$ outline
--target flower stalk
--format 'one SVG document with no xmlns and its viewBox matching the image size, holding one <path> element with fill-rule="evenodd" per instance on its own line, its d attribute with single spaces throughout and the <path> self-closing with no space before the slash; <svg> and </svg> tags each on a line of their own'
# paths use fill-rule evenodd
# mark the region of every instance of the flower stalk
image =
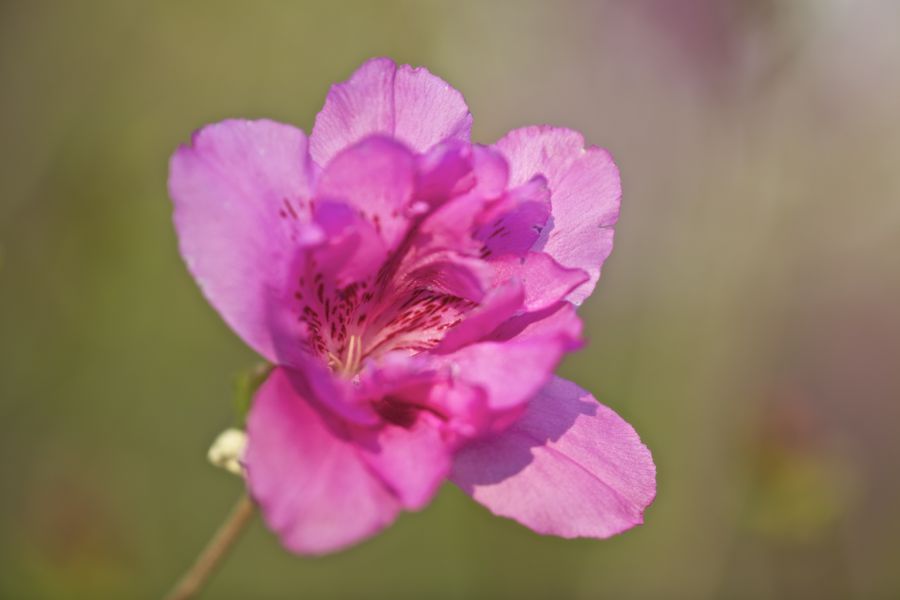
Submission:
<svg viewBox="0 0 900 600">
<path fill-rule="evenodd" d="M 186 573 L 181 578 L 170 592 L 165 596 L 165 600 L 187 600 L 195 597 L 201 591 L 224 558 L 240 537 L 241 534 L 254 515 L 255 507 L 249 496 L 245 493 L 240 498 L 213 537 Z"/>
</svg>

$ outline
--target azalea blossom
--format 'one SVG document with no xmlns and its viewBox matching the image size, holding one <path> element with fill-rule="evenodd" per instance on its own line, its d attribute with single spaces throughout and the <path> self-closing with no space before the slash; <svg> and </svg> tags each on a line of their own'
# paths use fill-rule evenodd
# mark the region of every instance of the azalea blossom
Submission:
<svg viewBox="0 0 900 600">
<path fill-rule="evenodd" d="M 181 253 L 207 299 L 241 338 L 275 367 L 255 395 L 247 420 L 247 445 L 243 460 L 247 484 L 266 521 L 290 551 L 317 555 L 347 547 L 390 525 L 401 511 L 422 509 L 447 479 L 497 515 L 512 518 L 537 532 L 567 537 L 609 537 L 639 524 L 655 493 L 655 468 L 649 452 L 630 425 L 575 384 L 552 374 L 563 356 L 583 345 L 577 306 L 592 293 L 612 246 L 621 193 L 618 171 L 608 151 L 585 144 L 578 132 L 545 126 L 516 129 L 489 147 L 470 142 L 471 115 L 460 93 L 426 70 L 373 58 L 330 92 L 309 136 L 294 126 L 263 120 L 229 120 L 203 128 L 171 157 L 169 185 Z"/>
</svg>

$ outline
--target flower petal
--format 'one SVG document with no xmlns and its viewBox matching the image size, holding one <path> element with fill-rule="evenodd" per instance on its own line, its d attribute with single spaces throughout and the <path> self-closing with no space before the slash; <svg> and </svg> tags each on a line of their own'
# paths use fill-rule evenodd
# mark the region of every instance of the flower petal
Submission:
<svg viewBox="0 0 900 600">
<path fill-rule="evenodd" d="M 342 202 L 326 200 L 316 201 L 314 212 L 315 222 L 321 229 L 325 238 L 324 242 L 310 251 L 316 262 L 317 271 L 321 273 L 338 288 L 343 288 L 354 282 L 362 281 L 375 274 L 384 263 L 388 255 L 384 240 L 372 223 L 359 214 L 353 207 Z"/>
<path fill-rule="evenodd" d="M 479 387 L 485 392 L 488 408 L 496 416 L 496 429 L 504 428 L 513 418 L 517 417 L 527 401 L 546 384 L 562 357 L 572 347 L 568 335 L 550 331 L 543 334 L 511 339 L 503 342 L 485 341 L 466 346 L 452 353 L 444 355 L 433 355 L 434 361 L 449 366 L 464 384 Z"/>
<path fill-rule="evenodd" d="M 539 176 L 511 190 L 481 218 L 486 220 L 475 233 L 475 237 L 484 243 L 483 257 L 494 257 L 512 254 L 521 257 L 533 247 L 546 225 L 551 211 L 550 196 L 545 179 Z"/>
<path fill-rule="evenodd" d="M 481 302 L 491 288 L 493 272 L 490 266 L 484 261 L 452 251 L 438 251 L 417 262 L 411 261 L 413 267 L 399 279 L 408 289 L 425 289 L 465 299 L 474 302 Z"/>
<path fill-rule="evenodd" d="M 175 206 L 174 219 L 182 255 L 204 294 L 229 325 L 252 347 L 271 362 L 276 360 L 276 346 L 285 339 L 295 340 L 302 336 L 290 311 L 291 271 L 297 249 L 314 230 L 308 219 L 313 173 L 307 152 L 307 140 L 302 131 L 290 126 L 269 121 L 247 121 L 231 120 L 208 126 L 195 134 L 191 145 L 179 147 L 170 161 L 169 190 Z"/>
<path fill-rule="evenodd" d="M 418 153 L 423 153 L 435 144 L 448 139 L 469 140 L 472 119 L 462 95 L 448 84 L 423 68 L 413 68 L 408 65 L 398 66 L 388 58 L 377 58 L 365 62 L 346 82 L 332 86 L 321 112 L 317 115 L 310 139 L 311 155 L 317 164 L 324 166 L 340 151 L 367 136 L 379 133 L 397 138 Z"/>
<path fill-rule="evenodd" d="M 469 147 L 468 158 L 474 183 L 465 193 L 442 203 L 432 203 L 438 207 L 425 217 L 419 225 L 412 244 L 415 252 L 432 252 L 442 249 L 453 249 L 461 253 L 476 255 L 483 250 L 484 243 L 473 238 L 473 232 L 483 224 L 478 221 L 490 206 L 504 193 L 508 176 L 508 170 L 505 160 L 498 152 L 486 147 L 474 145 Z M 434 177 L 423 177 L 426 183 Z M 469 177 L 465 177 L 460 181 L 467 181 Z"/>
<path fill-rule="evenodd" d="M 301 361 L 298 366 L 291 371 L 292 377 L 302 375 L 303 383 L 308 389 L 309 397 L 317 399 L 325 408 L 347 422 L 360 425 L 373 425 L 379 422 L 379 418 L 370 403 L 359 397 L 351 381 L 337 375 L 320 359 Z"/>
<path fill-rule="evenodd" d="M 565 341 L 565 352 L 573 351 L 582 346 L 583 342 L 582 338 L 583 324 L 576 311 L 576 307 L 568 302 L 560 302 L 552 306 L 543 309 L 514 316 L 505 322 L 492 332 L 488 339 L 495 341 L 505 341 L 515 338 L 521 340 L 546 337 L 549 335 L 556 336 Z"/>
<path fill-rule="evenodd" d="M 260 505 L 265 521 L 279 536 L 286 547 L 300 554 L 321 554 L 342 549 L 376 533 L 394 521 L 400 507 L 398 501 L 361 459 L 356 445 L 347 435 L 342 424 L 309 401 L 309 394 L 286 369 L 276 368 L 258 392 L 248 418 L 248 445 L 245 460 L 251 494 Z"/>
<path fill-rule="evenodd" d="M 429 502 L 449 472 L 451 465 L 451 452 L 441 434 L 438 418 L 429 413 L 410 408 L 420 414 L 412 415 L 413 422 L 405 426 L 387 424 L 375 432 L 363 429 L 358 435 L 362 458 L 393 492 L 406 510 L 418 510 Z"/>
<path fill-rule="evenodd" d="M 521 283 L 516 280 L 509 280 L 490 291 L 479 306 L 464 316 L 462 321 L 457 325 L 449 330 L 437 346 L 431 350 L 435 353 L 444 353 L 453 352 L 468 344 L 481 340 L 493 331 L 502 323 L 511 317 L 522 308 L 525 295 Z"/>
<path fill-rule="evenodd" d="M 656 495 L 655 467 L 649 452 L 630 425 L 575 384 L 555 377 L 530 403 L 523 417 L 503 433 L 470 444 L 457 453 L 451 479 L 477 501 L 498 515 L 511 518 L 539 533 L 567 537 L 607 538 L 643 522 L 643 512 Z"/>
<path fill-rule="evenodd" d="M 413 423 L 412 417 L 427 413 L 440 419 L 440 429 L 446 448 L 456 448 L 460 439 L 468 439 L 487 428 L 490 418 L 484 390 L 479 386 L 470 385 L 454 377 L 451 368 L 443 361 L 426 352 L 413 355 L 400 351 L 387 353 L 376 360 L 367 360 L 359 376 L 358 394 L 362 398 L 370 399 L 380 412 L 380 417 L 389 422 L 408 426 Z"/>
<path fill-rule="evenodd" d="M 568 300 L 578 305 L 591 293 L 599 278 L 602 265 L 613 248 L 614 226 L 618 218 L 621 193 L 619 173 L 609 153 L 605 150 L 595 147 L 584 148 L 584 140 L 581 134 L 567 129 L 538 126 L 512 130 L 494 145 L 506 158 L 511 170 L 510 185 L 525 183 L 537 174 L 547 179 L 550 188 L 552 209 L 551 220 L 543 230 L 533 249 L 548 253 L 564 266 L 583 269 L 591 278 L 569 294 Z"/>
<path fill-rule="evenodd" d="M 449 199 L 460 195 L 472 189 L 477 184 L 476 175 L 473 169 L 473 152 L 470 144 L 454 140 L 435 145 L 430 151 L 417 157 L 418 174 L 417 185 L 417 199 L 425 203 L 421 208 L 423 213 Z"/>
<path fill-rule="evenodd" d="M 494 270 L 495 283 L 499 284 L 513 278 L 521 282 L 524 292 L 524 308 L 529 311 L 540 311 L 564 299 L 576 288 L 588 279 L 588 274 L 580 269 L 563 267 L 548 254 L 541 252 L 528 252 L 524 257 L 506 254 L 489 262 Z"/>
<path fill-rule="evenodd" d="M 416 180 L 416 165 L 414 155 L 403 145 L 387 137 L 373 135 L 340 152 L 321 174 L 316 191 L 317 198 L 340 201 L 356 209 L 363 218 L 369 221 L 385 241 L 389 248 L 394 248 L 405 234 L 408 224 L 407 210 L 413 198 Z"/>
</svg>

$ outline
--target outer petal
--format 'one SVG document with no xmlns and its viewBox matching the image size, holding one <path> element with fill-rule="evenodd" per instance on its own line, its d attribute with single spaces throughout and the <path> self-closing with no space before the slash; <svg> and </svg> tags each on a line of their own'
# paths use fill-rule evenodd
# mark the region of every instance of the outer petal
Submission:
<svg viewBox="0 0 900 600">
<path fill-rule="evenodd" d="M 469 141 L 472 119 L 462 95 L 448 84 L 423 68 L 413 68 L 407 65 L 398 66 L 389 58 L 376 58 L 366 62 L 345 82 L 332 87 L 322 110 L 317 116 L 310 140 L 312 158 L 322 167 L 344 148 L 371 134 L 380 133 L 395 137 L 420 154 L 442 140 L 455 139 Z"/>
<path fill-rule="evenodd" d="M 643 522 L 643 512 L 655 496 L 655 467 L 650 453 L 630 426 L 611 410 L 596 402 L 591 395 L 570 382 L 555 377 L 531 402 L 524 416 L 506 431 L 493 437 L 470 444 L 457 455 L 451 479 L 474 498 L 497 515 L 512 518 L 539 533 L 568 537 L 609 537 Z"/>
<path fill-rule="evenodd" d="M 591 278 L 572 292 L 567 299 L 578 305 L 591 293 L 600 275 L 601 267 L 613 248 L 613 227 L 617 221 L 621 196 L 621 185 L 618 171 L 608 151 L 595 147 L 584 148 L 584 140 L 580 133 L 565 129 L 539 126 L 513 130 L 496 143 L 495 147 L 506 157 L 511 169 L 511 185 L 521 184 L 537 175 L 543 175 L 549 182 L 552 208 L 551 219 L 533 247 L 551 255 L 564 266 L 584 269 Z"/>
<path fill-rule="evenodd" d="M 296 553 L 321 554 L 341 549 L 372 535 L 392 522 L 399 510 L 398 501 L 361 459 L 357 448 L 337 421 L 314 406 L 305 396 L 309 393 L 298 388 L 284 368 L 277 368 L 257 393 L 248 419 L 248 446 L 245 460 L 250 491 L 260 505 L 266 522 L 280 537 L 285 546 Z"/>
<path fill-rule="evenodd" d="M 169 191 L 175 205 L 174 218 L 182 255 L 204 294 L 229 325 L 255 350 L 271 361 L 275 361 L 278 338 L 295 339 L 301 335 L 290 312 L 290 272 L 296 250 L 307 236 L 309 199 L 312 185 L 312 167 L 307 154 L 307 142 L 303 132 L 290 126 L 268 121 L 242 121 L 232 120 L 209 126 L 196 133 L 190 146 L 180 146 L 170 161 Z"/>
</svg>

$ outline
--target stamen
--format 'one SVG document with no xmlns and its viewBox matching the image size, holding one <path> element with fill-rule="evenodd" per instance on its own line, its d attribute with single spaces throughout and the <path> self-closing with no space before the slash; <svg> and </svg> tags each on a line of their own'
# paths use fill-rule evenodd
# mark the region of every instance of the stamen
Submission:
<svg viewBox="0 0 900 600">
<path fill-rule="evenodd" d="M 362 341 L 360 336 L 356 335 L 351 335 L 347 345 L 346 359 L 343 363 L 341 370 L 345 375 L 352 375 L 358 371 L 360 362 L 362 357 Z"/>
</svg>

